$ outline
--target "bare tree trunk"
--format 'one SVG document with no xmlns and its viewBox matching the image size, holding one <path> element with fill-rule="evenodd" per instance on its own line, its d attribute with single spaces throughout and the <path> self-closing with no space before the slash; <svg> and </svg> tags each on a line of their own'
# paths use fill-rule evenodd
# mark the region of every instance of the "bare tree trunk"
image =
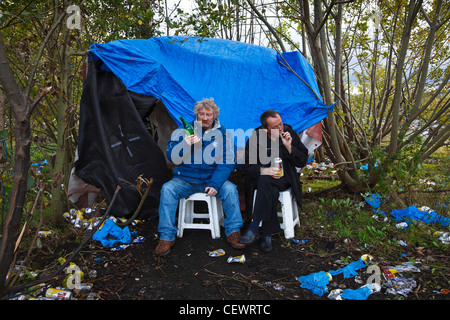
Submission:
<svg viewBox="0 0 450 320">
<path fill-rule="evenodd" d="M 359 192 L 380 182 L 381 173 L 394 173 L 387 167 L 402 161 L 409 162 L 411 150 L 405 147 L 414 142 L 418 135 L 431 128 L 432 132 L 421 147 L 420 157 L 427 156 L 446 143 L 448 136 L 448 93 L 445 89 L 450 80 L 450 75 L 445 73 L 439 81 L 429 75 L 436 70 L 442 71 L 448 61 L 436 52 L 437 63 L 432 64 L 432 55 L 437 47 L 444 44 L 442 39 L 445 31 L 439 34 L 438 29 L 448 27 L 450 20 L 445 2 L 441 0 L 426 3 L 422 0 L 408 0 L 406 5 L 395 5 L 382 1 L 367 2 L 350 0 L 343 1 L 327 0 L 297 0 L 296 4 L 288 1 L 285 12 L 291 20 L 298 19 L 301 24 L 302 33 L 308 41 L 310 55 L 323 102 L 328 105 L 336 103 L 334 112 L 329 112 L 323 122 L 323 147 L 333 163 L 342 182 L 354 192 Z M 356 71 L 356 75 L 364 90 L 354 104 L 359 110 L 359 119 L 352 114 L 350 98 L 346 99 L 346 94 L 343 82 L 343 55 L 345 55 L 347 71 L 349 75 L 349 63 L 357 57 L 361 71 Z M 353 13 L 357 13 L 356 23 L 350 22 L 348 31 L 354 33 L 355 46 L 348 47 L 341 30 L 343 17 L 349 18 Z M 374 5 L 379 9 L 374 37 L 367 37 L 367 27 L 373 17 L 372 11 Z M 417 36 L 424 32 L 424 22 L 428 23 L 430 27 L 424 46 Z M 408 131 L 413 120 L 420 118 L 422 125 L 410 133 Z M 355 164 L 355 160 L 359 162 L 369 164 L 368 172 L 362 173 Z M 334 59 L 334 89 L 330 76 L 329 59 Z M 334 47 L 328 32 L 335 26 Z M 398 156 L 400 150 L 409 156 L 406 161 Z M 329 26 L 328 20 L 331 15 L 336 25 Z M 435 81 L 434 87 L 428 88 L 426 81 Z M 364 27 L 358 27 L 361 14 L 363 17 Z M 380 50 L 387 48 L 387 54 L 380 55 Z M 411 41 L 417 41 L 416 47 L 412 48 Z M 370 58 L 373 65 L 366 66 Z M 286 40 L 289 35 L 281 35 Z M 384 67 L 384 75 L 379 74 Z M 411 61 L 419 57 L 420 61 Z M 417 15 L 422 9 L 422 16 Z M 385 60 L 385 66 L 380 65 Z M 355 2 L 354 6 L 348 3 Z"/>
<path fill-rule="evenodd" d="M 411 0 L 408 6 L 407 17 L 403 30 L 400 50 L 397 62 L 397 66 L 395 80 L 394 94 L 392 106 L 392 125 L 390 133 L 390 140 L 387 157 L 392 159 L 398 151 L 398 138 L 400 122 L 400 107 L 402 100 L 403 74 L 404 70 L 403 70 L 410 39 L 412 26 L 416 16 L 422 4 L 422 0 Z"/>
<path fill-rule="evenodd" d="M 434 17 L 431 22 L 422 8 L 422 12 L 426 18 L 430 26 L 430 30 L 427 39 L 426 43 L 425 52 L 423 59 L 422 67 L 420 71 L 421 72 L 417 85 L 416 90 L 416 94 L 414 103 L 413 107 L 411 111 L 411 115 L 407 121 L 407 123 L 412 123 L 412 121 L 416 119 L 421 112 L 420 107 L 421 104 L 426 82 L 428 75 L 428 71 L 431 60 L 431 54 L 436 33 L 440 26 L 439 24 L 440 18 L 440 13 L 442 5 L 442 0 L 437 1 L 436 11 L 434 13 Z"/>
<path fill-rule="evenodd" d="M 311 18 L 308 0 L 303 0 L 298 4 L 302 11 L 302 21 L 305 26 L 306 32 L 310 46 L 311 53 L 317 74 L 318 81 L 320 85 L 325 104 L 329 105 L 333 104 L 332 92 L 329 72 L 327 62 L 327 53 L 326 42 L 322 38 L 326 36 L 322 31 L 324 24 L 332 9 L 332 4 L 327 9 L 325 16 L 322 11 L 322 1 L 318 0 L 314 0 L 314 23 L 311 22 Z M 354 189 L 359 188 L 357 179 L 355 179 L 356 171 L 354 165 L 354 161 L 347 143 L 344 138 L 337 125 L 334 113 L 328 110 L 326 119 L 324 119 L 325 137 L 325 147 L 329 156 L 335 165 L 338 174 L 341 180 L 349 187 Z"/>
</svg>

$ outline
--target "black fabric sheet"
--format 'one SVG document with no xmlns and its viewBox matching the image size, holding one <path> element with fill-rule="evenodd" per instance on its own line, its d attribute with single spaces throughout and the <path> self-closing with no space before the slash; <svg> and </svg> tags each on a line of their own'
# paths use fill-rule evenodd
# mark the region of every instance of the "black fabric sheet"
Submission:
<svg viewBox="0 0 450 320">
<path fill-rule="evenodd" d="M 101 61 L 94 62 L 90 61 L 87 77 L 84 84 L 80 105 L 80 113 L 78 151 L 78 159 L 75 164 L 75 173 L 80 179 L 103 190 L 109 205 L 117 185 L 121 187 L 110 213 L 115 216 L 126 217 L 132 215 L 138 207 L 141 197 L 137 190 L 131 184 L 135 185 L 138 177 L 142 175 L 145 179 L 153 178 L 154 182 L 139 215 L 140 218 L 155 218 L 158 213 L 161 186 L 169 179 L 169 173 L 164 155 L 145 126 L 144 119 L 154 108 L 158 99 L 129 92 L 121 81 L 113 73 L 100 70 Z"/>
</svg>

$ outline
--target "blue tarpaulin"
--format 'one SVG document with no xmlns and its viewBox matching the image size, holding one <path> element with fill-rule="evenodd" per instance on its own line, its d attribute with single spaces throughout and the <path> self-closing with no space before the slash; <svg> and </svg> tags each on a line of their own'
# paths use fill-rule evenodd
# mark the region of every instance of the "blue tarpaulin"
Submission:
<svg viewBox="0 0 450 320">
<path fill-rule="evenodd" d="M 183 116 L 187 120 L 193 120 L 193 107 L 195 102 L 207 98 L 213 98 L 220 109 L 220 121 L 228 129 L 254 129 L 260 125 L 259 118 L 262 112 L 269 109 L 278 110 L 284 121 L 292 126 L 296 132 L 300 132 L 319 122 L 327 116 L 327 110 L 332 110 L 334 106 L 327 106 L 323 103 L 312 68 L 299 52 L 290 52 L 279 54 L 276 50 L 264 47 L 230 40 L 192 37 L 154 37 L 146 40 L 140 39 L 118 40 L 103 44 L 93 44 L 90 48 L 90 57 L 96 61 L 100 59 L 104 63 L 101 69 L 113 72 L 124 84 L 128 90 L 160 99 L 174 120 L 181 125 L 179 117 Z"/>
<path fill-rule="evenodd" d="M 75 164 L 75 174 L 82 180 L 103 190 L 109 203 L 118 184 L 122 188 L 110 213 L 116 216 L 128 216 L 136 211 L 141 195 L 128 183 L 142 176 L 148 180 L 152 176 L 154 183 L 138 217 L 157 217 L 161 187 L 171 176 L 162 150 L 146 127 L 146 119 L 155 109 L 160 100 L 174 121 L 180 126 L 179 116 L 183 116 L 188 121 L 192 121 L 194 104 L 205 98 L 213 98 L 220 109 L 219 122 L 234 134 L 236 150 L 243 148 L 253 129 L 260 126 L 260 115 L 269 108 L 278 111 L 286 122 L 298 133 L 303 131 L 314 140 L 321 140 L 321 126 L 314 126 L 327 116 L 328 110 L 332 111 L 333 106 L 327 106 L 323 103 L 312 68 L 299 52 L 279 53 L 273 49 L 229 40 L 192 37 L 156 37 L 148 39 L 137 39 L 119 40 L 101 44 L 92 44 L 89 50 L 89 66 L 80 103 L 80 119 L 78 143 L 78 159 Z M 320 130 L 305 130 L 312 127 Z"/>
</svg>

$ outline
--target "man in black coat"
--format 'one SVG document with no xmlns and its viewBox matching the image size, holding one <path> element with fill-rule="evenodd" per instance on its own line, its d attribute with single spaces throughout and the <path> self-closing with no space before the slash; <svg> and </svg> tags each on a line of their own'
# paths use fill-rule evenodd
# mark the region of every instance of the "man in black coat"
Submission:
<svg viewBox="0 0 450 320">
<path fill-rule="evenodd" d="M 271 238 L 272 234 L 281 231 L 277 214 L 277 208 L 279 192 L 291 188 L 297 202 L 301 207 L 302 195 L 300 178 L 296 168 L 301 168 L 306 165 L 308 157 L 308 151 L 290 125 L 284 124 L 279 113 L 269 109 L 263 113 L 260 118 L 262 126 L 256 128 L 247 142 L 245 152 L 245 161 L 243 168 L 247 173 L 249 179 L 246 185 L 246 203 L 247 213 L 252 214 L 252 220 L 246 232 L 240 237 L 239 242 L 248 245 L 253 243 L 259 238 L 259 227 L 262 221 L 262 235 L 261 248 L 265 253 L 272 250 Z M 274 162 L 275 158 L 282 158 L 283 173 L 282 174 Z M 253 193 L 257 189 L 256 197 L 253 205 Z"/>
</svg>

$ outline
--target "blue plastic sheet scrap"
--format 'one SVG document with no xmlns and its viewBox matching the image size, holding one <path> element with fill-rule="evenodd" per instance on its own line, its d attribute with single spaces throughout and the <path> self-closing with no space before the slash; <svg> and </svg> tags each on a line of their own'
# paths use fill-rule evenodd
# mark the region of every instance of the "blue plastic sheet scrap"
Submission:
<svg viewBox="0 0 450 320">
<path fill-rule="evenodd" d="M 342 273 L 345 278 L 352 277 L 357 275 L 357 270 L 367 267 L 367 265 L 362 258 L 357 260 L 338 270 L 331 270 L 327 272 L 323 271 L 312 273 L 306 276 L 302 276 L 298 278 L 301 287 L 306 289 L 310 289 L 315 294 L 322 296 L 324 292 L 328 292 L 326 287 L 334 275 L 338 275 Z M 365 294 L 364 290 L 360 290 L 362 291 L 355 294 L 364 294 Z M 353 294 L 355 293 L 351 293 L 347 292 L 347 294 Z"/>
<path fill-rule="evenodd" d="M 357 270 L 367 267 L 367 266 L 364 261 L 360 258 L 359 260 L 352 262 L 346 266 L 340 269 L 335 271 L 331 270 L 329 272 L 332 276 L 337 275 L 343 273 L 344 278 L 348 278 L 357 275 Z"/>
<path fill-rule="evenodd" d="M 344 289 L 342 292 L 342 297 L 343 299 L 352 300 L 367 300 L 367 299 L 372 292 L 372 289 L 368 286 L 363 286 L 357 289 Z"/>
<path fill-rule="evenodd" d="M 373 194 L 368 197 L 365 198 L 365 201 L 374 208 L 377 209 L 381 205 L 381 201 L 380 199 L 381 197 L 379 193 L 375 194 Z"/>
<path fill-rule="evenodd" d="M 415 221 L 422 221 L 427 224 L 434 223 L 440 223 L 442 226 L 447 227 L 449 226 L 449 218 L 438 215 L 435 211 L 428 207 L 424 207 L 418 208 L 415 206 L 411 206 L 403 209 L 395 209 L 390 212 L 388 216 L 392 219 L 397 222 L 404 221 L 408 222 Z M 380 213 L 385 214 L 384 212 L 378 209 L 381 204 L 380 198 L 381 198 L 379 193 L 373 194 L 365 198 L 365 201 L 375 209 L 374 211 Z"/>
<path fill-rule="evenodd" d="M 322 296 L 324 292 L 329 292 L 326 288 L 327 284 L 328 284 L 332 277 L 324 271 L 320 271 L 320 272 L 310 274 L 306 276 L 299 277 L 298 280 L 300 282 L 300 286 L 303 288 L 312 290 L 313 293 Z"/>
<path fill-rule="evenodd" d="M 117 243 L 130 243 L 132 240 L 131 234 L 129 230 L 128 226 L 123 229 L 117 226 L 113 220 L 107 219 L 101 229 L 95 232 L 93 236 L 93 239 L 101 242 L 104 247 L 111 247 Z"/>
<path fill-rule="evenodd" d="M 395 209 L 391 211 L 390 216 L 396 221 L 410 221 L 414 220 L 419 222 L 422 221 L 427 224 L 434 223 L 440 223 L 442 226 L 447 227 L 449 226 L 449 218 L 444 217 L 439 215 L 433 210 L 427 207 L 421 207 L 421 209 L 414 206 L 409 207 L 404 209 L 395 210 Z"/>
</svg>

